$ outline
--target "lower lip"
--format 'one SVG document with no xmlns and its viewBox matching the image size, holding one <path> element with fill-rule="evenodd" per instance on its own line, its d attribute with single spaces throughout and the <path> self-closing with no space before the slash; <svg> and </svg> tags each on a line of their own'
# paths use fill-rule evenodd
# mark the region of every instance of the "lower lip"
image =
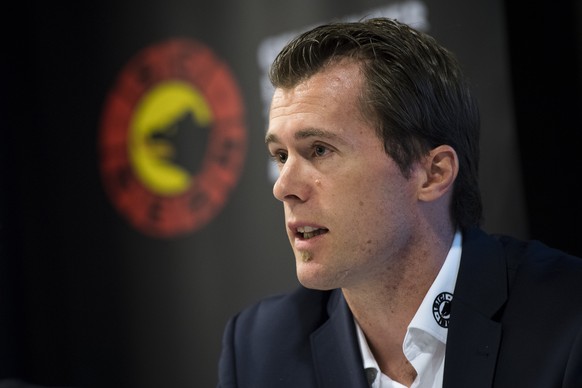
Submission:
<svg viewBox="0 0 582 388">
<path fill-rule="evenodd" d="M 317 245 L 321 240 L 323 238 L 326 236 L 327 232 L 326 232 L 313 237 L 309 239 L 305 239 L 295 236 L 294 243 L 295 248 L 299 250 L 306 250 L 313 249 L 315 245 Z"/>
</svg>

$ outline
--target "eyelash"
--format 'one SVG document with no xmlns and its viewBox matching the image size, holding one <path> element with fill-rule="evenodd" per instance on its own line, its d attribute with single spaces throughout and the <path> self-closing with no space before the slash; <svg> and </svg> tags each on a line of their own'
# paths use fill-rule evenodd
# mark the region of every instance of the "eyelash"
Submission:
<svg viewBox="0 0 582 388">
<path fill-rule="evenodd" d="M 282 155 L 285 155 L 284 157 L 286 158 L 286 155 L 285 153 L 280 151 L 276 151 L 278 152 L 272 153 L 269 155 L 270 157 L 273 161 L 274 162 L 278 164 L 283 164 L 286 162 L 282 161 Z"/>
<path fill-rule="evenodd" d="M 313 144 L 310 148 L 311 152 L 311 156 L 315 158 L 320 158 L 326 156 L 331 150 L 329 147 L 321 144 Z M 271 159 L 278 164 L 284 164 L 288 155 L 283 151 L 278 151 L 269 154 Z M 321 151 L 321 154 L 317 151 Z"/>
</svg>

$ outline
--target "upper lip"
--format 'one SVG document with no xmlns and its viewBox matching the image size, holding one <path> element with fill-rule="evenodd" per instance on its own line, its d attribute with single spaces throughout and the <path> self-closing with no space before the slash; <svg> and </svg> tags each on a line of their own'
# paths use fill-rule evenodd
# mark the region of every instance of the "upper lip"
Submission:
<svg viewBox="0 0 582 388">
<path fill-rule="evenodd" d="M 325 227 L 314 223 L 304 222 L 291 222 L 289 223 L 288 224 L 288 229 L 292 232 L 296 234 L 300 234 L 312 232 L 319 229 L 324 230 L 329 230 Z"/>
</svg>

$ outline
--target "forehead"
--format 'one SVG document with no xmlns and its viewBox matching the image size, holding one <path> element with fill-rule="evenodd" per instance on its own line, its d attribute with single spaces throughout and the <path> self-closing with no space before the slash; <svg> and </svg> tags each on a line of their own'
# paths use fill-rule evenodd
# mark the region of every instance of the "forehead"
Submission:
<svg viewBox="0 0 582 388">
<path fill-rule="evenodd" d="M 267 137 L 272 138 L 275 134 L 288 129 L 319 129 L 332 130 L 339 133 L 354 125 L 359 126 L 369 120 L 364 120 L 361 110 L 361 100 L 363 77 L 359 65 L 352 61 L 343 61 L 329 66 L 293 87 L 289 88 L 277 88 L 274 93 L 269 116 L 269 128 Z"/>
<path fill-rule="evenodd" d="M 343 93 L 349 92 L 354 95 L 360 95 L 362 90 L 363 76 L 361 65 L 354 60 L 346 58 L 330 63 L 311 76 L 299 82 L 292 87 L 282 88 L 276 88 L 273 103 L 278 98 L 286 95 L 295 94 L 303 94 L 308 92 L 315 93 L 319 92 L 325 94 L 329 97 L 339 96 Z"/>
</svg>

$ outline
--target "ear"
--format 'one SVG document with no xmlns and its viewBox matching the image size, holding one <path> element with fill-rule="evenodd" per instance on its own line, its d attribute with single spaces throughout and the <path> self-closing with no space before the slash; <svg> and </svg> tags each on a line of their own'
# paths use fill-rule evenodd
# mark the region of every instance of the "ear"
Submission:
<svg viewBox="0 0 582 388">
<path fill-rule="evenodd" d="M 419 200 L 427 202 L 434 201 L 440 198 L 448 192 L 452 192 L 453 185 L 457 175 L 459 166 L 458 157 L 455 150 L 450 145 L 442 145 L 431 150 L 422 163 L 423 171 L 422 177 L 423 181 L 419 189 Z"/>
</svg>

